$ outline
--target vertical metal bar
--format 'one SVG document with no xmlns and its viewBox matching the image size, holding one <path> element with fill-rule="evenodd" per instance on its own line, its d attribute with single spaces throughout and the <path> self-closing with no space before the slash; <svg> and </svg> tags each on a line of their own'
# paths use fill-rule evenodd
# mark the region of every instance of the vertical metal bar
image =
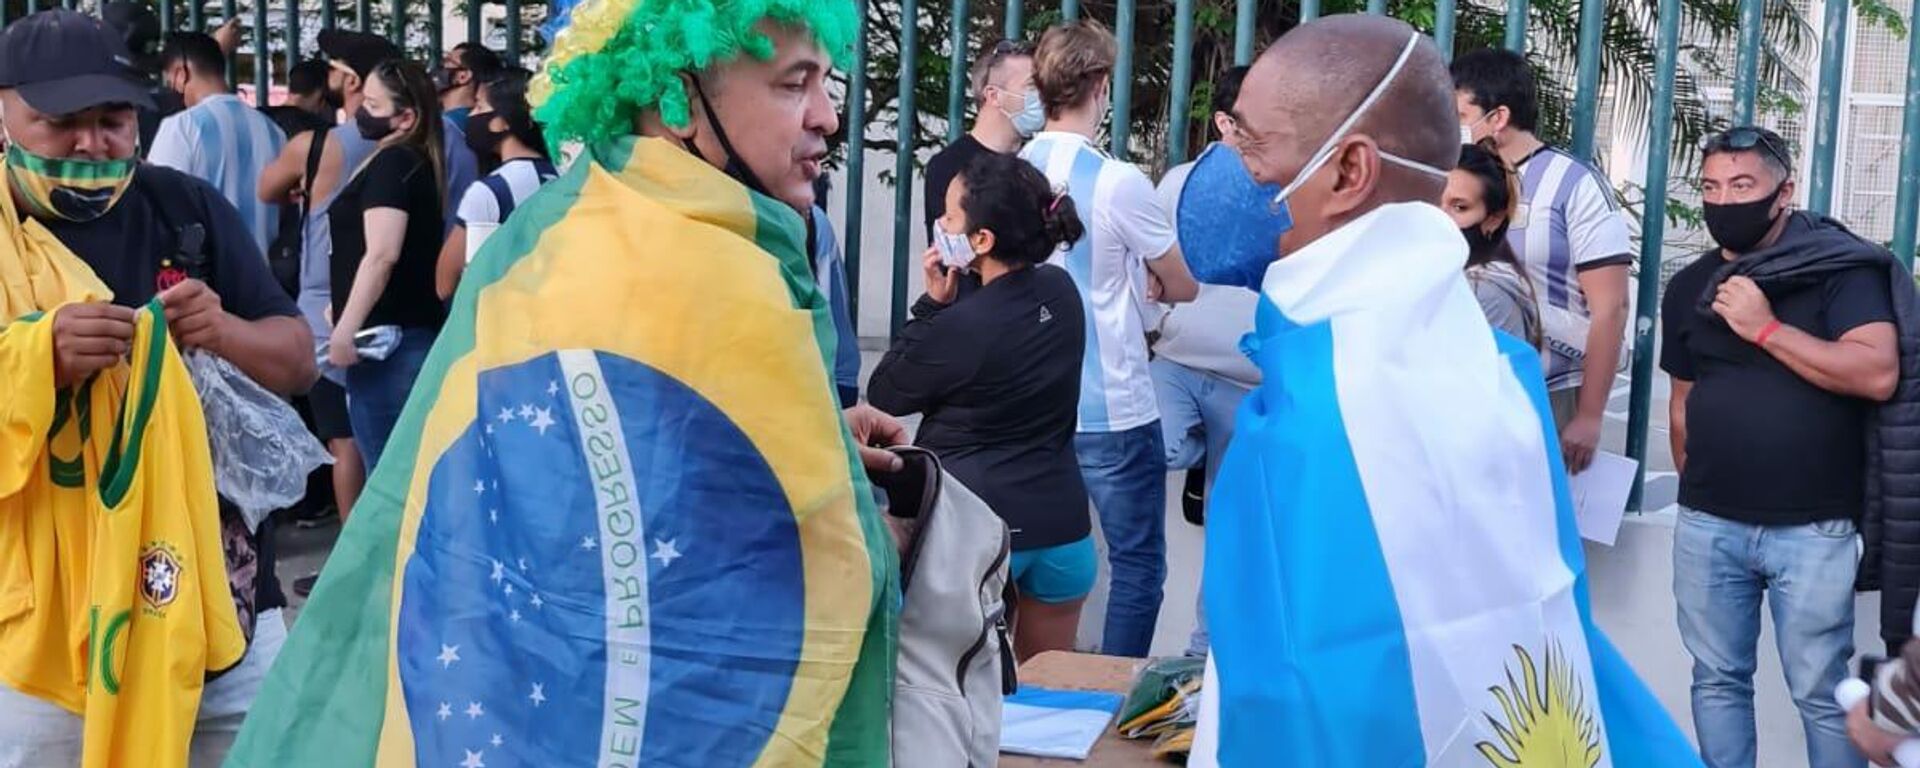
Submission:
<svg viewBox="0 0 1920 768">
<path fill-rule="evenodd" d="M 431 57 L 429 61 L 432 66 L 438 66 L 443 58 L 444 50 L 444 7 L 443 0 L 429 0 L 428 21 L 428 50 Z"/>
<path fill-rule="evenodd" d="M 1019 0 L 1006 0 L 1004 39 L 1017 41 L 1024 38 L 1024 32 L 1023 3 Z"/>
<path fill-rule="evenodd" d="M 952 18 L 950 28 L 950 60 L 948 84 L 947 125 L 946 139 L 950 143 L 958 140 L 963 132 L 968 86 L 967 62 L 968 0 L 952 0 Z"/>
<path fill-rule="evenodd" d="M 1110 155 L 1125 161 L 1130 155 L 1129 147 L 1133 66 L 1133 58 L 1136 0 L 1117 0 L 1114 34 L 1118 42 L 1116 63 L 1113 75 L 1110 129 Z"/>
<path fill-rule="evenodd" d="M 1920 227 L 1920 31 L 1913 30 L 1910 25 L 1905 97 L 1903 111 L 1902 146 L 1899 170 L 1892 248 L 1895 256 L 1911 268 L 1914 260 L 1916 244 L 1916 229 Z M 1915 0 L 1909 24 L 1920 20 L 1920 0 Z"/>
<path fill-rule="evenodd" d="M 1321 0 L 1300 0 L 1300 21 L 1302 24 L 1315 20 L 1321 16 Z"/>
<path fill-rule="evenodd" d="M 237 51 L 227 56 L 226 69 L 227 80 L 230 85 L 238 85 L 238 74 Z M 224 24 L 239 17 L 236 0 L 222 0 L 222 23 Z M 171 3 L 171 0 L 161 0 L 163 6 Z"/>
<path fill-rule="evenodd" d="M 890 315 L 890 336 L 897 335 L 904 324 L 908 305 L 909 259 L 914 217 L 911 209 L 917 133 L 917 110 L 915 102 L 915 86 L 917 82 L 917 0 L 900 0 L 900 58 L 896 118 L 896 144 L 894 234 L 894 258 Z"/>
<path fill-rule="evenodd" d="M 505 47 L 507 63 L 513 66 L 521 66 L 522 25 L 520 0 L 506 0 L 506 22 L 505 26 L 506 36 Z"/>
<path fill-rule="evenodd" d="M 29 16 L 36 13 L 40 10 L 39 5 L 39 0 L 26 0 L 26 11 Z"/>
<path fill-rule="evenodd" d="M 1576 67 L 1576 85 L 1573 117 L 1572 150 L 1576 157 L 1584 160 L 1593 158 L 1600 82 L 1600 59 L 1603 29 L 1605 24 L 1605 0 L 1581 0 Z M 1653 145 L 1663 150 L 1663 145 Z"/>
<path fill-rule="evenodd" d="M 1457 12 L 1456 0 L 1436 0 L 1434 32 L 1433 36 L 1444 60 L 1450 62 L 1454 52 L 1455 25 Z"/>
<path fill-rule="evenodd" d="M 1739 0 L 1739 33 L 1734 85 L 1735 126 L 1754 125 L 1755 107 L 1757 97 L 1765 0 Z"/>
<path fill-rule="evenodd" d="M 475 44 L 482 44 L 482 12 L 484 5 L 480 0 L 467 0 L 466 27 L 466 41 Z"/>
<path fill-rule="evenodd" d="M 372 22 L 371 13 L 370 0 L 355 0 L 356 4 L 356 20 L 357 30 L 364 33 L 370 31 Z"/>
<path fill-rule="evenodd" d="M 0 2 L 0 27 L 4 27 L 11 19 L 9 12 L 9 6 L 4 2 Z"/>
<path fill-rule="evenodd" d="M 1368 0 L 1366 8 L 1366 12 L 1371 15 L 1387 15 L 1387 4 L 1386 0 Z"/>
<path fill-rule="evenodd" d="M 1171 94 L 1167 132 L 1167 163 L 1169 167 L 1185 162 L 1187 158 L 1191 103 L 1193 16 L 1193 0 L 1175 0 L 1175 10 Z"/>
<path fill-rule="evenodd" d="M 163 36 L 175 29 L 173 13 L 173 0 L 158 0 L 158 15 Z M 29 12 L 37 10 L 39 3 L 34 0 L 29 0 Z M 64 1 L 61 7 L 66 7 Z"/>
<path fill-rule="evenodd" d="M 301 62 L 301 13 L 300 0 L 286 0 L 285 9 L 285 25 L 284 36 L 286 70 L 290 86 L 291 71 Z"/>
<path fill-rule="evenodd" d="M 406 49 L 407 11 L 406 0 L 391 0 L 390 9 L 389 30 L 388 35 L 391 41 L 404 53 Z"/>
<path fill-rule="evenodd" d="M 1069 22 L 1075 21 L 1079 19 L 1081 10 L 1080 4 L 1080 0 L 1063 0 L 1061 8 L 1063 20 Z"/>
<path fill-rule="evenodd" d="M 861 277 L 862 215 L 864 210 L 865 166 L 868 85 L 867 64 L 868 2 L 859 2 L 859 23 L 852 69 L 849 75 L 849 95 L 847 131 L 847 164 L 843 253 L 848 283 L 849 312 L 854 319 L 857 334 Z M 1009 0 L 1010 5 L 1017 6 L 1019 0 Z"/>
<path fill-rule="evenodd" d="M 256 87 L 256 107 L 268 107 L 270 94 L 272 61 L 268 17 L 268 0 L 252 0 L 253 6 L 255 89 Z"/>
<path fill-rule="evenodd" d="M 205 31 L 204 18 L 204 0 L 190 0 L 188 7 L 189 30 L 197 32 Z"/>
<path fill-rule="evenodd" d="M 1827 0 L 1825 4 L 1813 149 L 1809 177 L 1809 188 L 1806 209 L 1823 214 L 1831 210 L 1837 143 L 1843 96 L 1842 90 L 1848 26 L 1852 6 L 1846 0 Z"/>
<path fill-rule="evenodd" d="M 334 29 L 337 25 L 337 15 L 336 0 L 321 0 L 321 26 L 323 30 L 327 30 Z"/>
<path fill-rule="evenodd" d="M 1505 49 L 1525 54 L 1526 49 L 1526 40 L 1528 29 L 1529 0 L 1507 0 L 1505 36 Z"/>
<path fill-rule="evenodd" d="M 1234 59 L 1236 66 L 1250 64 L 1254 53 L 1257 0 L 1236 0 Z"/>
<path fill-rule="evenodd" d="M 1626 447 L 1629 455 L 1640 463 L 1628 509 L 1640 511 L 1646 463 L 1654 370 L 1655 316 L 1659 301 L 1662 250 L 1666 217 L 1670 152 L 1666 150 L 1672 140 L 1675 72 L 1677 67 L 1680 7 L 1679 0 L 1659 0 L 1655 84 L 1648 134 L 1649 148 L 1646 176 L 1647 195 L 1642 218 L 1642 233 L 1630 391 L 1629 421 Z"/>
</svg>

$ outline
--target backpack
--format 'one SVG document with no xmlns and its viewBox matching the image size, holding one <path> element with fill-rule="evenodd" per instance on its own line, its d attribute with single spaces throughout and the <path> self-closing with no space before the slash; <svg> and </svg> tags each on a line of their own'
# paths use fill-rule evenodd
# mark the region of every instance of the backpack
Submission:
<svg viewBox="0 0 1920 768">
<path fill-rule="evenodd" d="M 311 207 L 312 188 L 324 150 L 329 128 L 323 125 L 314 129 L 301 183 L 302 194 L 298 205 L 281 205 L 278 226 L 273 242 L 269 244 L 267 257 L 270 270 L 276 282 L 291 296 L 298 298 L 300 288 L 299 284 L 305 238 L 305 226 Z"/>
<path fill-rule="evenodd" d="M 1012 602 L 1008 599 L 1010 536 L 1003 520 L 965 486 L 941 470 L 938 458 L 924 448 L 902 447 L 894 450 L 905 462 L 901 471 L 874 477 L 892 500 L 887 514 L 909 527 L 901 571 L 903 605 L 900 617 L 892 728 L 894 765 L 934 768 L 994 766 L 998 761 L 1002 698 L 1015 689 L 1014 662 L 1008 631 Z"/>
</svg>

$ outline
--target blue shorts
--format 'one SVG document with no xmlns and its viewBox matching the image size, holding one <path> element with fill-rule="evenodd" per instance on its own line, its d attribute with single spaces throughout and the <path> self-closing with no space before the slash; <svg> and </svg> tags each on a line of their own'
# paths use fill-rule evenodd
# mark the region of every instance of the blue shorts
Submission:
<svg viewBox="0 0 1920 768">
<path fill-rule="evenodd" d="M 1097 573 L 1097 559 L 1093 538 L 1089 536 L 1067 544 L 1013 552 L 1010 563 L 1010 577 L 1024 596 L 1049 604 L 1066 603 L 1084 598 L 1092 591 Z"/>
</svg>

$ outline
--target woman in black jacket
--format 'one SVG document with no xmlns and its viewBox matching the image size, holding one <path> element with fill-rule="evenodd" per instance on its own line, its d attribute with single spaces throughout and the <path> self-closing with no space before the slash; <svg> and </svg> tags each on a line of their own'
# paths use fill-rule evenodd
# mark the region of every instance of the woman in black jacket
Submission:
<svg viewBox="0 0 1920 768">
<path fill-rule="evenodd" d="M 1044 175 L 1017 157 L 986 152 L 963 169 L 946 190 L 946 213 L 935 223 L 934 244 L 923 257 L 928 291 L 912 308 L 912 317 L 868 381 L 871 404 L 894 415 L 925 413 L 915 443 L 938 453 L 947 471 L 973 491 L 1008 523 L 1012 538 L 1011 576 L 1020 590 L 1014 647 L 1022 660 L 1048 650 L 1073 648 L 1082 601 L 1093 586 L 1097 566 L 1087 497 L 1073 445 L 1086 334 L 1081 296 L 1067 272 L 1044 263 L 1059 246 L 1076 241 L 1084 232 L 1070 196 L 1051 190 Z M 963 270 L 977 273 L 983 286 L 956 301 Z"/>
</svg>

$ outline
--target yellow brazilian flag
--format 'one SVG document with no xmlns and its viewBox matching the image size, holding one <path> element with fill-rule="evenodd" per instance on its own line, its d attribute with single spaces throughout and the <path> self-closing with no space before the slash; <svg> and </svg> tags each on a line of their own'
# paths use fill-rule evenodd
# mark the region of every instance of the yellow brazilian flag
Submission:
<svg viewBox="0 0 1920 768">
<path fill-rule="evenodd" d="M 861 766 L 886 764 L 897 595 L 894 554 L 838 408 L 828 373 L 835 340 L 827 306 L 809 271 L 803 222 L 792 208 L 756 194 L 671 143 L 630 137 L 598 147 L 518 208 L 473 264 L 388 448 L 239 738 L 230 766 L 511 765 Z"/>
</svg>

